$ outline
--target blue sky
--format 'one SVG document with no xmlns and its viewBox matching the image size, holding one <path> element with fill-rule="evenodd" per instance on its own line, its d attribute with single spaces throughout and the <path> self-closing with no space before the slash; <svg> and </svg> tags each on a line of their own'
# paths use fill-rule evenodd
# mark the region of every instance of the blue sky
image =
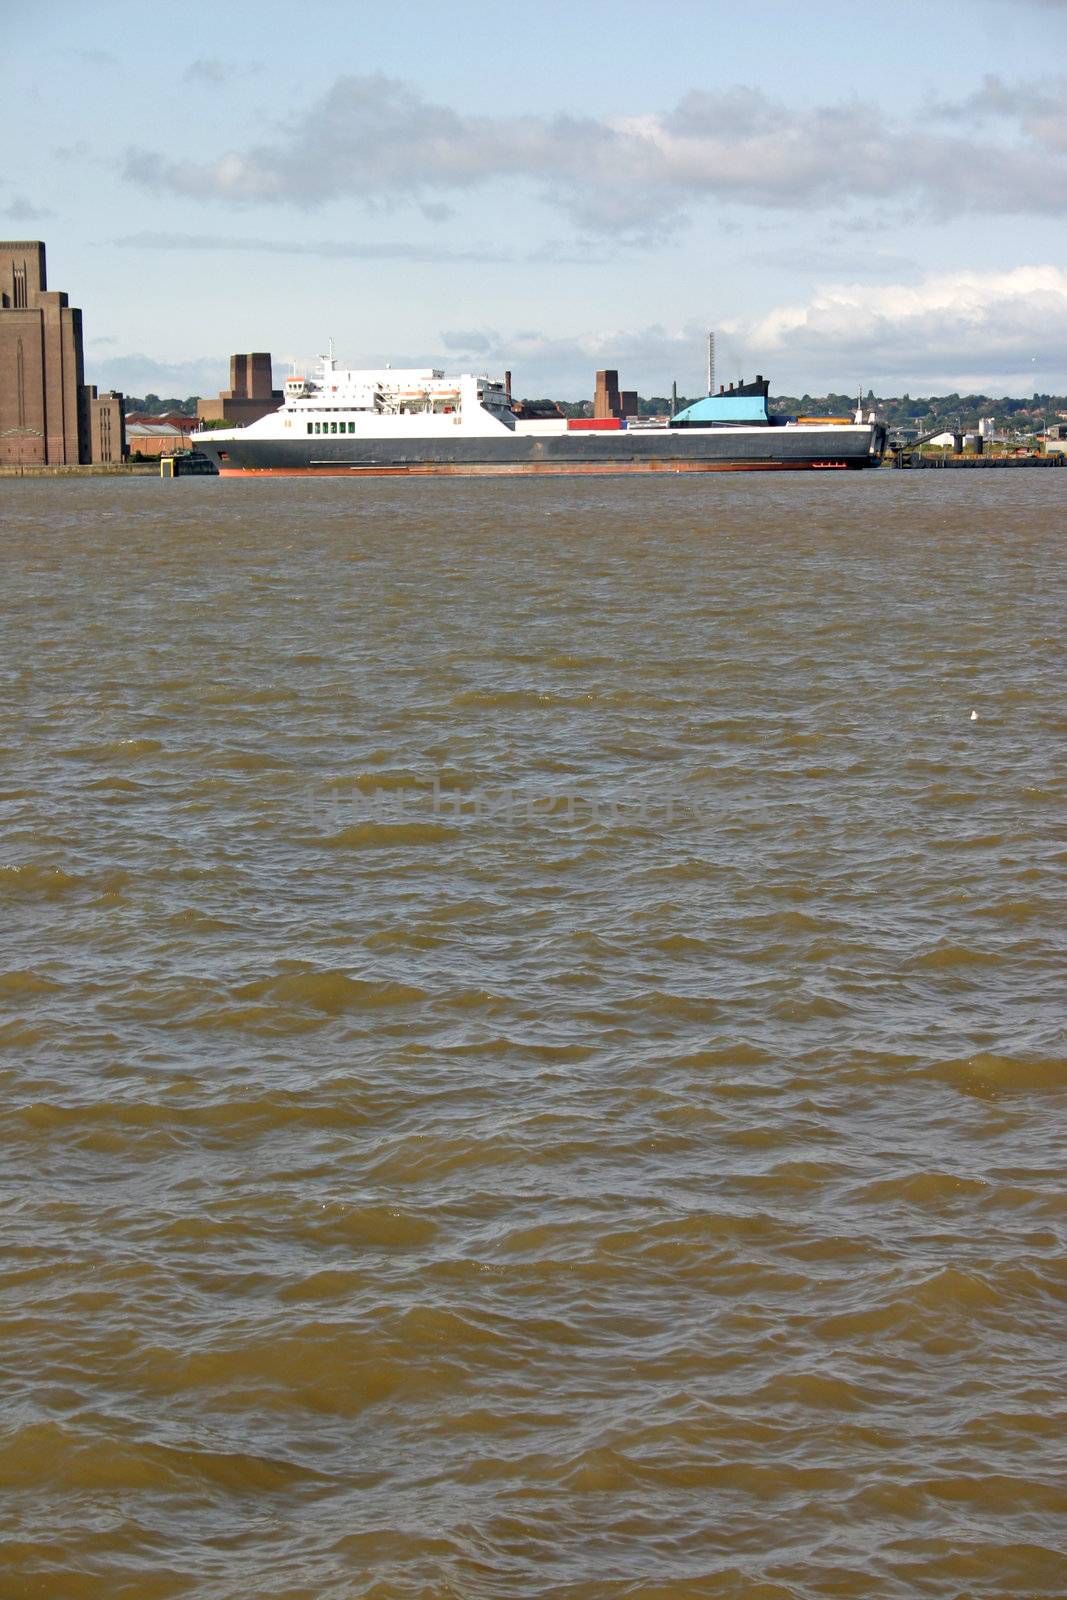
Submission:
<svg viewBox="0 0 1067 1600">
<path fill-rule="evenodd" d="M 577 397 L 591 392 L 594 368 L 608 364 L 644 393 L 700 387 L 705 327 L 717 328 L 721 379 L 765 371 L 779 393 L 870 385 L 883 392 L 1067 390 L 1067 94 L 1067 5 L 1054 0 L 972 0 L 963 13 L 902 0 L 890 8 L 774 0 L 744 8 L 725 0 L 537 0 L 536 6 L 485 0 L 315 5 L 233 3 L 166 14 L 54 1 L 4 33 L 19 112 L 0 181 L 0 234 L 48 241 L 50 281 L 84 309 L 88 379 L 134 392 L 211 393 L 224 385 L 230 351 L 263 347 L 302 366 L 332 337 L 343 360 L 514 369 L 517 393 Z"/>
</svg>

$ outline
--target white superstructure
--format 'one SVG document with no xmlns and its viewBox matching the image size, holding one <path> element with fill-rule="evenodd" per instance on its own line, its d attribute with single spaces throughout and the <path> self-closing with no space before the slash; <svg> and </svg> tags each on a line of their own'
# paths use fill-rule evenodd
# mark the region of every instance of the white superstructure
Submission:
<svg viewBox="0 0 1067 1600">
<path fill-rule="evenodd" d="M 271 438 L 353 435 L 365 438 L 407 437 L 414 431 L 424 437 L 450 437 L 458 430 L 483 436 L 514 431 L 517 422 L 503 384 L 484 375 L 465 374 L 449 376 L 439 368 L 391 369 L 352 369 L 339 367 L 331 354 L 323 357 L 317 377 L 291 376 L 285 381 L 283 407 L 239 432 L 243 435 Z M 565 431 L 565 419 L 559 418 L 558 430 Z"/>
</svg>

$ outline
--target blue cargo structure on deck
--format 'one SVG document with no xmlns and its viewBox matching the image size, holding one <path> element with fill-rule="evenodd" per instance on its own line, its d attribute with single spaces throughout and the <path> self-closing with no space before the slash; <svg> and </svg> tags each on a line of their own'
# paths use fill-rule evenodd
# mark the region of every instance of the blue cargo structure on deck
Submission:
<svg viewBox="0 0 1067 1600">
<path fill-rule="evenodd" d="M 670 419 L 671 428 L 686 428 L 739 425 L 774 425 L 774 419 L 770 418 L 768 398 L 769 383 L 758 375 L 755 382 L 721 389 L 718 394 L 711 394 L 694 402 Z"/>
</svg>

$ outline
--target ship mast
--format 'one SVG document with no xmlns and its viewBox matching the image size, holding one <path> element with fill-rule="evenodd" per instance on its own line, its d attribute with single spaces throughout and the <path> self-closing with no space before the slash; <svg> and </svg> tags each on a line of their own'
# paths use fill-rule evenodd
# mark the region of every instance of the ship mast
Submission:
<svg viewBox="0 0 1067 1600">
<path fill-rule="evenodd" d="M 334 368 L 334 341 L 331 336 L 328 340 L 328 351 L 325 355 L 320 352 L 319 359 L 322 363 L 323 374 L 324 378 L 333 372 Z"/>
</svg>

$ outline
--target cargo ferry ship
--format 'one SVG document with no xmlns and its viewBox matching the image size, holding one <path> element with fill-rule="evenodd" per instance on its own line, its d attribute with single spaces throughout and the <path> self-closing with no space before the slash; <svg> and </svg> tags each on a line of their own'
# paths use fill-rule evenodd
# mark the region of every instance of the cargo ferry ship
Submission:
<svg viewBox="0 0 1067 1600">
<path fill-rule="evenodd" d="M 313 380 L 297 375 L 286 380 L 282 407 L 247 427 L 196 432 L 191 441 L 226 476 L 370 476 L 672 473 L 718 471 L 845 470 L 879 466 L 885 449 L 886 431 L 874 418 L 782 418 L 768 413 L 768 382 L 762 378 L 721 389 L 665 418 L 536 416 L 511 400 L 510 384 L 470 373 L 452 377 L 440 369 L 344 369 L 330 354 Z"/>
</svg>

